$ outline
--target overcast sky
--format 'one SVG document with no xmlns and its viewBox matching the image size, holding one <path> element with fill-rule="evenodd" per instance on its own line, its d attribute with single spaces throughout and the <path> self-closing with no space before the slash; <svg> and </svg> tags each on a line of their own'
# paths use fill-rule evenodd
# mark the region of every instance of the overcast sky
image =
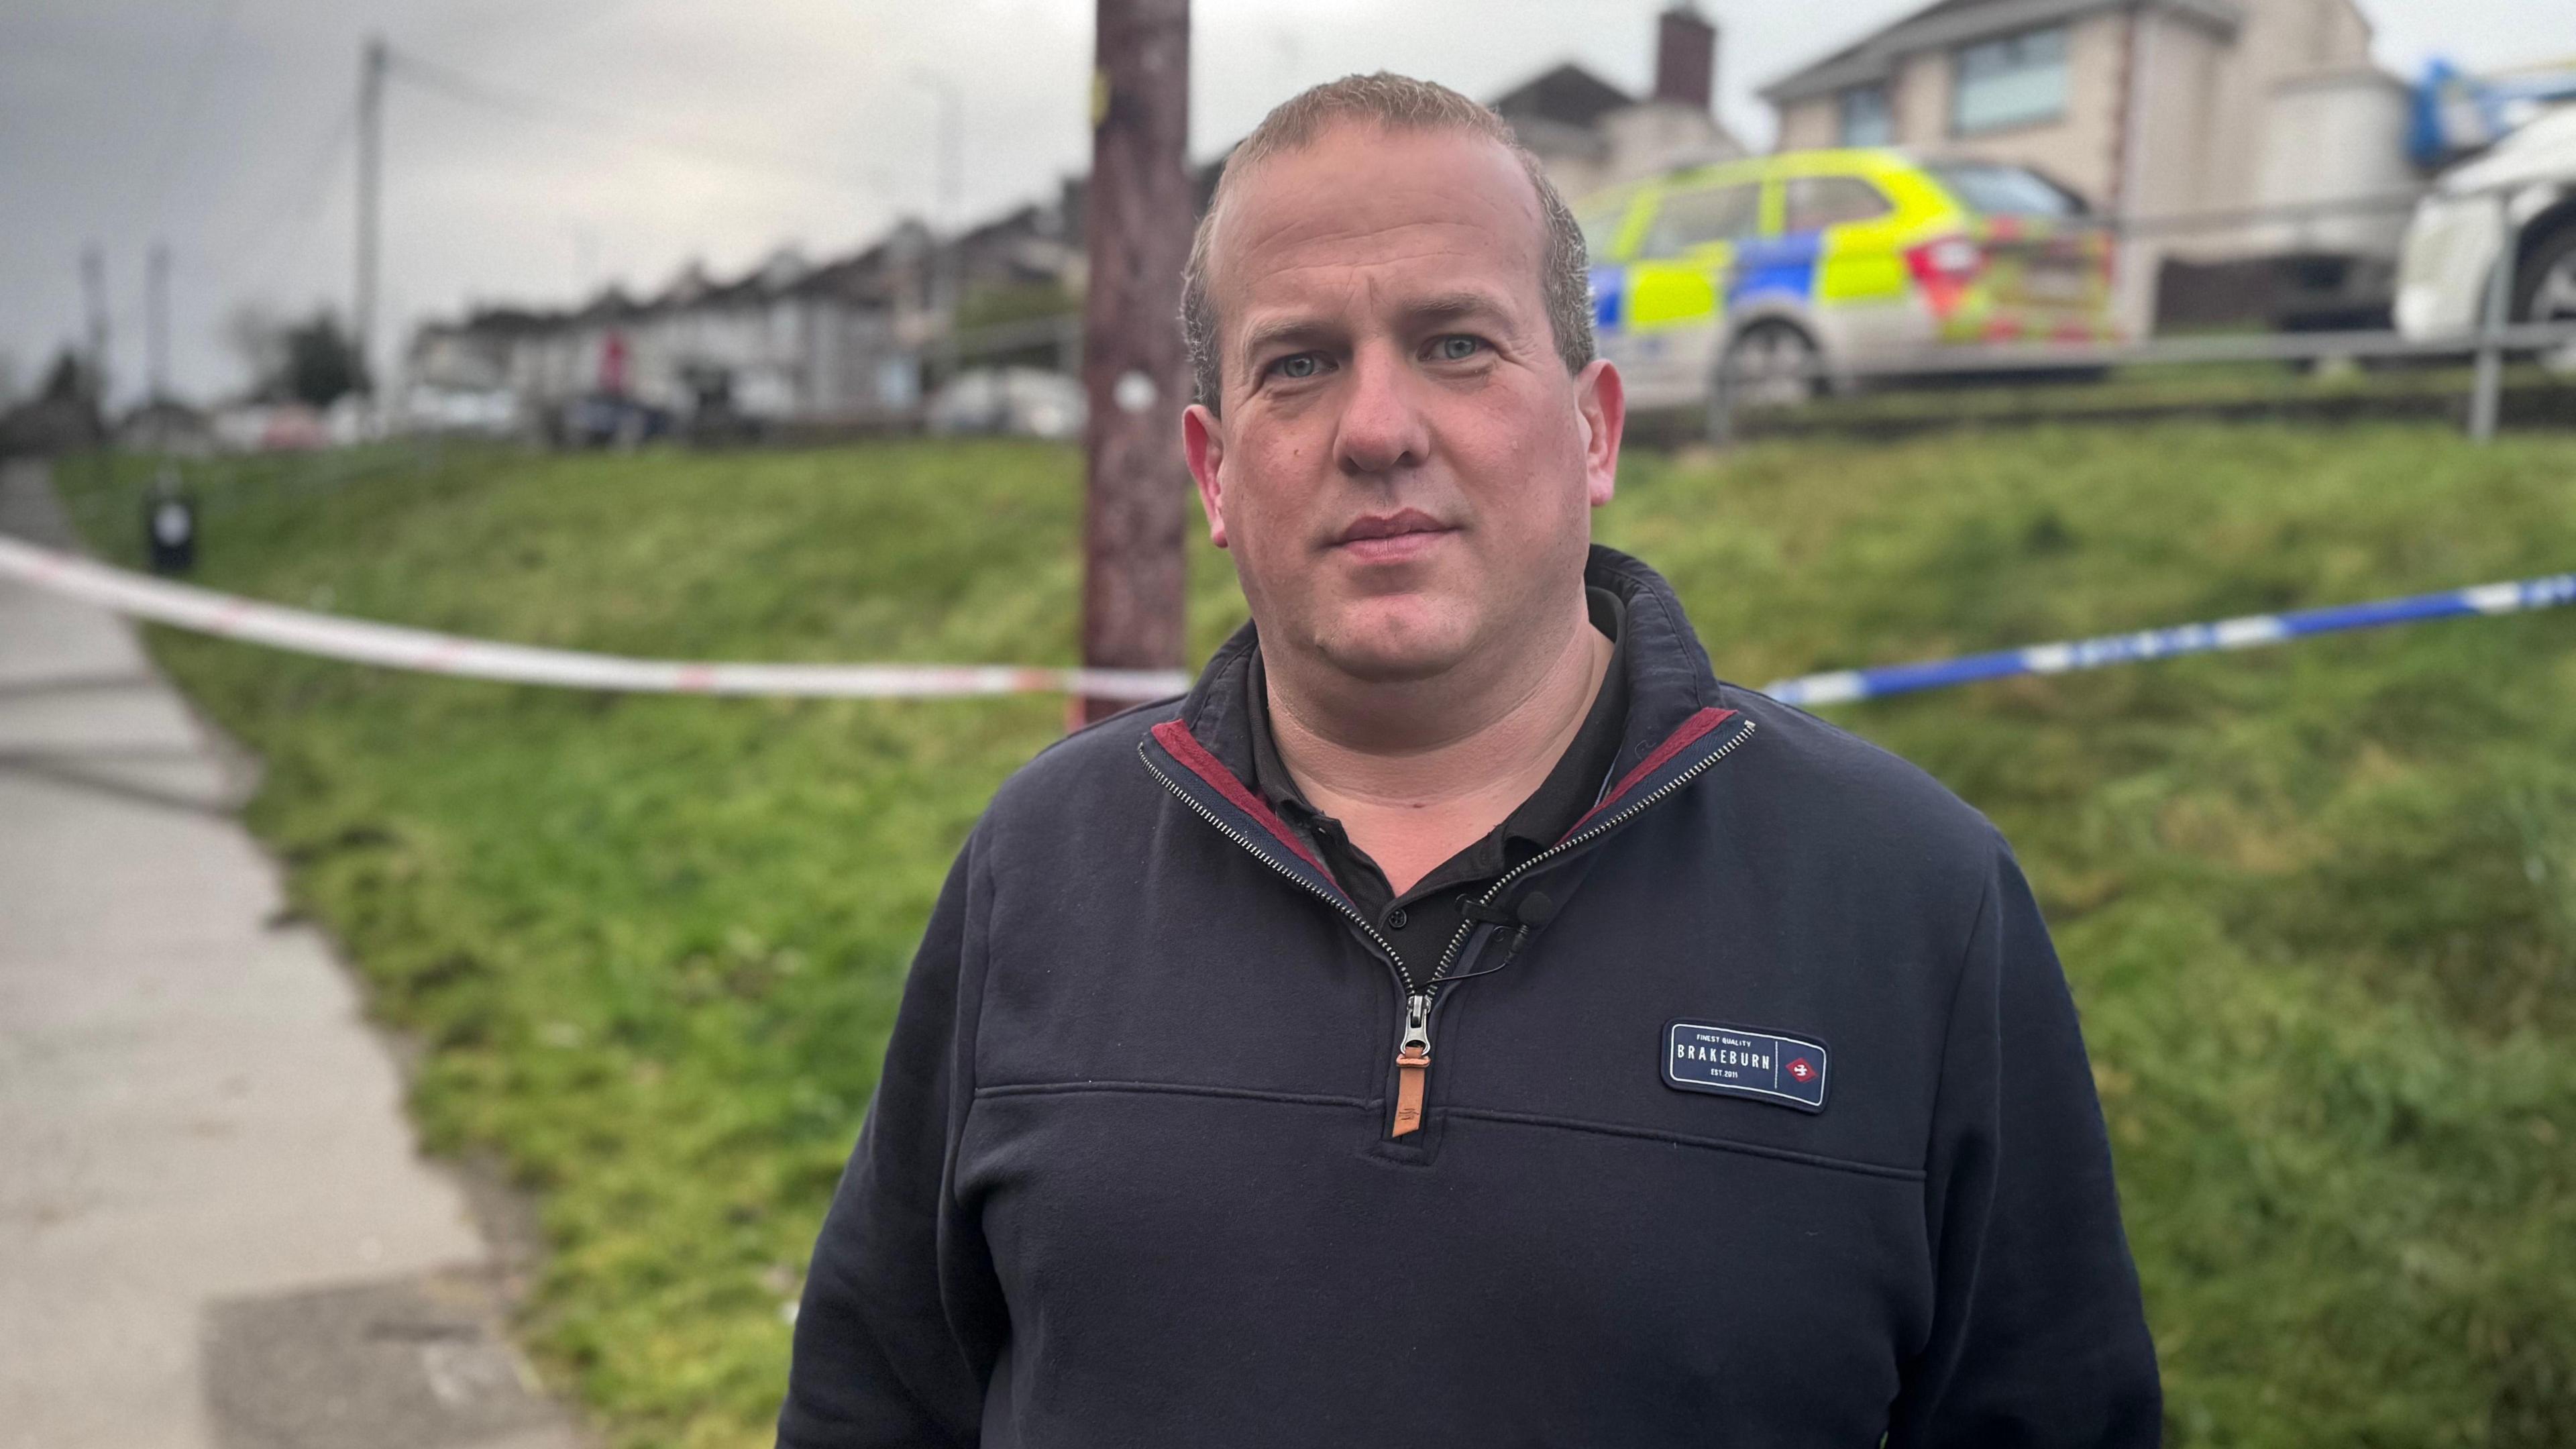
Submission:
<svg viewBox="0 0 2576 1449">
<path fill-rule="evenodd" d="M 398 69 L 388 95 L 383 321 L 388 335 L 478 301 L 564 303 L 609 281 L 653 288 L 694 257 L 721 273 L 746 268 L 783 243 L 819 259 L 864 243 L 898 215 L 935 209 L 935 76 L 962 99 L 967 217 L 1042 195 L 1086 163 L 1091 0 L 409 0 L 7 0 L 0 17 L 0 358 L 21 390 L 82 323 L 77 265 L 85 241 L 105 247 L 119 395 L 142 386 L 145 253 L 155 238 L 172 248 L 174 382 L 201 398 L 243 382 L 222 325 L 245 302 L 291 311 L 349 298 L 354 165 L 350 123 L 363 36 L 481 86 L 480 101 Z M 1212 155 L 1302 85 L 1355 70 L 1390 68 L 1444 81 L 1483 98 L 1566 58 L 1640 91 L 1651 77 L 1655 0 L 1198 0 L 1194 7 L 1192 155 Z M 1768 143 L 1771 119 L 1751 88 L 1921 4 L 1921 0 L 1702 0 L 1723 28 L 1721 112 L 1750 144 Z M 2576 55 L 2576 7 L 2567 0 L 2366 0 L 2382 62 L 2410 76 L 2437 52 L 2477 67 Z"/>
</svg>

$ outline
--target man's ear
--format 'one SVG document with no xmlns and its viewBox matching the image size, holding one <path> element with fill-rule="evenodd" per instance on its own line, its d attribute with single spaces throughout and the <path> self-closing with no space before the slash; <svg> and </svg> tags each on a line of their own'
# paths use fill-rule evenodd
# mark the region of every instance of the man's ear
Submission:
<svg viewBox="0 0 2576 1449">
<path fill-rule="evenodd" d="M 1606 359 L 1595 359 L 1576 376 L 1574 385 L 1580 424 L 1583 431 L 1584 464 L 1588 503 L 1595 508 L 1608 504 L 1614 496 L 1619 449 L 1624 429 L 1625 409 L 1624 384 L 1614 365 Z"/>
<path fill-rule="evenodd" d="M 1203 404 L 1194 404 L 1186 408 L 1182 417 L 1185 454 L 1208 525 L 1211 544 L 1223 550 L 1228 546 L 1222 503 L 1220 472 L 1225 446 L 1223 421 Z"/>
</svg>

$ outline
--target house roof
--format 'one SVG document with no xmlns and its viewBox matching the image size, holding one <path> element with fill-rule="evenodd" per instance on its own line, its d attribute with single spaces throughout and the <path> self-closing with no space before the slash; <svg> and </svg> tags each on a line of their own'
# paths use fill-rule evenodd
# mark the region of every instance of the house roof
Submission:
<svg viewBox="0 0 2576 1449">
<path fill-rule="evenodd" d="M 628 294 L 621 285 L 612 283 L 606 286 L 589 301 L 567 315 L 574 318 L 595 321 L 615 321 L 633 317 L 645 311 L 645 305 Z"/>
<path fill-rule="evenodd" d="M 928 251 L 932 243 L 928 229 L 918 220 L 906 218 L 873 244 L 860 251 L 814 268 L 785 289 L 789 295 L 833 297 L 852 302 L 881 304 L 891 301 L 903 290 L 911 269 Z"/>
<path fill-rule="evenodd" d="M 1935 0 L 1931 4 L 1759 89 L 1758 94 L 1769 103 L 1780 105 L 1890 78 L 1899 59 L 1909 54 L 1995 37 L 2128 6 L 2132 0 Z M 2157 8 L 2198 23 L 2224 38 L 2232 38 L 2243 20 L 2239 0 L 2136 0 L 2137 8 Z"/>
<path fill-rule="evenodd" d="M 470 311 L 462 321 L 450 324 L 432 323 L 420 329 L 422 335 L 477 333 L 492 335 L 525 335 L 542 331 L 557 324 L 566 313 L 503 305 L 478 308 Z"/>
<path fill-rule="evenodd" d="M 1636 104 L 1636 98 L 1574 63 L 1565 63 L 1530 79 L 1490 103 L 1490 108 L 1517 127 L 1525 121 L 1535 120 L 1588 129 L 1609 111 Z"/>
<path fill-rule="evenodd" d="M 813 266 L 784 248 L 739 277 L 720 281 L 699 261 L 688 262 L 663 286 L 635 296 L 613 285 L 583 304 L 564 309 L 488 308 L 472 311 L 455 324 L 429 324 L 420 331 L 492 334 L 537 333 L 580 322 L 614 322 L 699 307 L 736 305 L 783 297 L 830 297 L 861 304 L 893 302 L 915 281 L 918 267 L 935 244 L 954 247 L 963 263 L 983 258 L 1038 271 L 1052 270 L 1028 258 L 1031 242 L 1062 249 L 1081 246 L 1088 179 L 1069 178 L 1055 200 L 1030 203 L 937 241 L 919 221 L 906 220 L 862 250 Z M 1639 99 L 1575 63 L 1565 63 L 1532 77 L 1490 103 L 1528 144 L 1553 152 L 1596 152 L 1607 144 L 1593 128 L 1610 111 L 1639 104 Z M 1201 211 L 1207 206 L 1227 158 L 1222 156 L 1190 167 L 1193 188 Z"/>
</svg>

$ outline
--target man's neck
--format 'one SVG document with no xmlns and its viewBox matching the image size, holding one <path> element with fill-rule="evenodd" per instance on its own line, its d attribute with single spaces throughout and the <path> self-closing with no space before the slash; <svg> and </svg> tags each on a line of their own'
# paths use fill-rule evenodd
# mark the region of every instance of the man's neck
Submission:
<svg viewBox="0 0 2576 1449">
<path fill-rule="evenodd" d="M 1509 660 L 1517 669 L 1500 670 L 1480 688 L 1441 680 L 1387 689 L 1300 690 L 1295 663 L 1269 659 L 1265 671 L 1272 738 L 1282 761 L 1312 805 L 1337 819 L 1401 894 L 1458 851 L 1487 834 L 1539 788 L 1582 728 L 1613 652 L 1612 642 L 1594 627 L 1579 593 L 1555 640 Z"/>
</svg>

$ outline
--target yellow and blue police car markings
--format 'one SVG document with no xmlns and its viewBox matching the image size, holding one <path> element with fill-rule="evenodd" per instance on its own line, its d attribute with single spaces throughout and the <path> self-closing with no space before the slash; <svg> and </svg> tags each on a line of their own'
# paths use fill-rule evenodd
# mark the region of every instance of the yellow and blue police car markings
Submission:
<svg viewBox="0 0 2576 1449">
<path fill-rule="evenodd" d="M 1824 1109 L 1830 1056 L 1822 1043 L 1755 1029 L 1680 1019 L 1667 1024 L 1662 1075 L 1666 1084 L 1676 1089 L 1744 1097 L 1817 1113 Z"/>
<path fill-rule="evenodd" d="M 1618 266 L 1594 266 L 1589 273 L 1595 327 L 1600 328 L 1615 328 L 1618 324 L 1624 289 L 1625 268 Z"/>
<path fill-rule="evenodd" d="M 1729 306 L 1764 296 L 1783 296 L 1803 302 L 1812 296 L 1823 240 L 1821 232 L 1809 232 L 1773 238 L 1751 239 L 1739 244 L 1725 296 Z"/>
</svg>

